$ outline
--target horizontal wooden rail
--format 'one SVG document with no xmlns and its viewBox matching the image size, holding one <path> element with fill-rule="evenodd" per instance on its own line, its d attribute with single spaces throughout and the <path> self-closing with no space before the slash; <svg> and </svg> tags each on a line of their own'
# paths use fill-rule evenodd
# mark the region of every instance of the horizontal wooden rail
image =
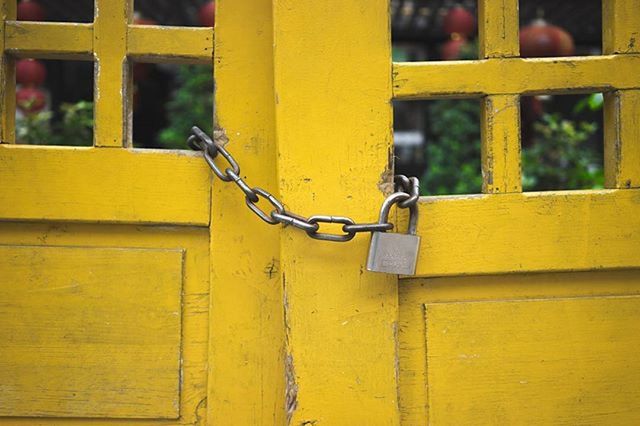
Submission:
<svg viewBox="0 0 640 426">
<path fill-rule="evenodd" d="M 417 276 L 440 276 L 486 274 L 512 272 L 539 272 L 637 267 L 640 261 L 640 189 L 621 190 L 569 191 L 487 195 L 428 197 L 421 199 L 418 233 L 421 237 Z M 619 225 L 612 228 L 612 222 Z"/>
<path fill-rule="evenodd" d="M 90 222 L 161 224 L 207 226 L 209 222 L 210 204 L 210 174 L 205 162 L 195 153 L 180 151 L 133 150 L 115 149 L 50 147 L 18 145 L 0 145 L 0 220 L 42 221 L 47 220 Z"/>
<path fill-rule="evenodd" d="M 199 62 L 211 64 L 213 53 L 213 30 L 208 28 L 174 27 L 162 26 L 128 25 L 128 55 L 137 59 L 149 62 L 167 62 L 190 63 Z"/>
<path fill-rule="evenodd" d="M 493 94 L 530 94 L 610 91 L 614 89 L 625 89 L 640 88 L 640 54 L 602 56 L 524 59 L 520 58 L 495 58 L 483 60 L 434 62 L 393 63 L 393 77 L 394 99 L 421 99 L 443 97 L 469 97 Z"/>
<path fill-rule="evenodd" d="M 6 21 L 6 51 L 17 57 L 34 57 L 46 59 L 69 59 L 94 60 L 94 24 Z M 140 61 L 162 63 L 168 62 L 187 63 L 211 63 L 213 56 L 213 29 L 201 27 L 183 27 L 136 25 L 128 25 L 127 54 Z"/>
<path fill-rule="evenodd" d="M 72 58 L 88 60 L 93 60 L 93 24 L 88 24 L 6 21 L 6 32 L 5 48 L 11 55 L 22 57 L 35 57 L 47 59 L 63 59 Z"/>
</svg>

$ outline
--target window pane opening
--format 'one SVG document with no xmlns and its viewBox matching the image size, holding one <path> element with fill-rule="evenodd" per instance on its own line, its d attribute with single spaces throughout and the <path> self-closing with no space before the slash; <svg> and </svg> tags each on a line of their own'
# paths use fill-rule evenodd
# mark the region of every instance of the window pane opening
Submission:
<svg viewBox="0 0 640 426">
<path fill-rule="evenodd" d="M 28 59 L 17 59 L 16 64 L 16 143 L 22 144 L 68 146 L 91 146 L 93 142 L 93 62 Z"/>
<path fill-rule="evenodd" d="M 215 18 L 215 5 L 213 0 L 184 0 L 180 1 L 170 0 L 135 0 L 135 7 L 136 12 L 134 20 L 137 24 L 144 25 L 183 26 L 213 27 Z"/>
<path fill-rule="evenodd" d="M 477 59 L 478 55 L 477 38 L 477 9 L 475 0 L 454 2 L 445 0 L 391 0 L 390 9 L 392 27 L 393 59 L 397 62 Z"/>
<path fill-rule="evenodd" d="M 31 21 L 68 22 L 79 23 L 89 23 L 94 21 L 94 0 L 78 0 L 61 2 L 60 0 L 19 0 L 17 6 L 18 20 Z"/>
<path fill-rule="evenodd" d="M 132 99 L 133 121 L 133 146 L 137 148 L 170 149 L 189 149 L 186 142 L 192 126 L 197 126 L 211 135 L 213 128 L 213 108 L 214 84 L 212 67 L 207 65 L 190 65 L 158 64 L 135 62 L 133 66 L 133 94 Z"/>
<path fill-rule="evenodd" d="M 593 94 L 553 96 L 527 96 L 521 98 L 522 148 L 522 182 L 524 191 L 596 189 L 602 188 L 604 183 L 603 164 L 603 93 L 593 93 Z"/>
<path fill-rule="evenodd" d="M 601 55 L 602 37 L 602 0 L 583 0 L 579 2 L 567 2 L 547 0 L 520 0 L 520 48 L 522 57 L 552 57 Z"/>
<path fill-rule="evenodd" d="M 394 101 L 394 149 L 396 173 L 421 178 L 421 195 L 444 195 L 480 193 L 482 185 L 480 151 L 480 99 L 444 99 L 427 101 Z"/>
</svg>

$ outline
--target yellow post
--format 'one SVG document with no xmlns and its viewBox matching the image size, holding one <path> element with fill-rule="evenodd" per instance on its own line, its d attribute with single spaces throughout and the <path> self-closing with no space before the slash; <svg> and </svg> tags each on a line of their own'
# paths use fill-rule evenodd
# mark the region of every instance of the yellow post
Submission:
<svg viewBox="0 0 640 426">
<path fill-rule="evenodd" d="M 211 276 L 211 304 L 207 418 L 210 425 L 280 425 L 285 423 L 284 397 L 285 393 L 284 346 L 281 269 L 279 258 L 279 243 L 280 227 L 269 227 L 246 208 L 244 198 L 236 188 L 216 180 L 213 187 L 210 230 Z M 228 147 L 240 163 L 243 177 L 251 184 L 277 192 L 273 73 L 273 46 L 271 8 L 271 0 L 220 1 L 217 5 L 215 42 L 216 112 L 217 124 L 230 140 Z"/>
<path fill-rule="evenodd" d="M 353 0 L 332 4 L 310 0 L 275 0 L 274 5 L 274 46 L 279 192 L 287 208 L 305 215 L 326 214 L 348 216 L 360 221 L 375 221 L 383 196 L 382 188 L 389 184 L 392 175 L 391 52 L 387 0 Z M 399 421 L 397 386 L 397 277 L 365 271 L 369 235 L 361 235 L 346 244 L 312 240 L 301 231 L 289 228 L 282 230 L 280 268 L 285 295 L 284 306 L 287 352 L 287 417 L 290 424 L 374 424 L 397 425 Z M 339 226 L 323 225 L 320 232 L 340 232 Z"/>
<path fill-rule="evenodd" d="M 519 4 L 518 0 L 479 0 L 478 5 L 479 39 L 480 55 L 483 58 L 515 57 L 519 56 L 519 40 L 518 36 L 519 26 Z"/>
<path fill-rule="evenodd" d="M 15 143 L 15 113 L 16 105 L 15 98 L 16 94 L 15 73 L 15 60 L 11 57 L 7 55 L 5 51 L 6 43 L 5 39 L 6 35 L 5 26 L 6 21 L 16 19 L 16 0 L 0 0 L 0 105 L 2 110 L 0 112 L 0 143 Z"/>
<path fill-rule="evenodd" d="M 607 188 L 640 188 L 640 118 L 637 113 L 640 109 L 640 90 L 621 90 L 605 95 L 605 184 Z"/>
<path fill-rule="evenodd" d="M 603 0 L 602 5 L 603 9 L 603 53 L 607 54 L 622 53 L 640 53 L 640 13 L 637 12 L 640 8 L 640 0 Z"/>
<path fill-rule="evenodd" d="M 96 63 L 94 98 L 95 108 L 94 145 L 98 147 L 119 147 L 131 145 L 131 121 L 129 117 L 129 110 L 131 91 L 131 79 L 130 66 L 127 60 L 127 26 L 131 19 L 133 4 L 132 0 L 95 0 L 94 42 L 94 52 Z"/>
<path fill-rule="evenodd" d="M 482 147 L 481 154 L 483 181 L 482 193 L 500 193 L 521 192 L 520 129 L 520 98 L 518 94 L 489 95 L 483 98 L 481 112 Z M 518 17 L 519 0 L 482 0 L 478 2 L 479 42 L 481 58 L 506 58 L 519 56 Z"/>
<path fill-rule="evenodd" d="M 605 95 L 605 184 L 606 188 L 635 188 L 640 187 L 640 121 L 637 116 L 640 108 L 640 90 L 619 90 Z M 637 11 L 640 7 L 640 0 L 603 0 L 603 49 L 605 54 L 636 54 L 640 52 L 640 15 Z"/>
<path fill-rule="evenodd" d="M 520 100 L 518 95 L 493 95 L 484 97 L 481 111 L 482 133 L 481 155 L 483 179 L 483 193 L 509 193 L 522 191 L 521 175 L 520 124 Z"/>
</svg>

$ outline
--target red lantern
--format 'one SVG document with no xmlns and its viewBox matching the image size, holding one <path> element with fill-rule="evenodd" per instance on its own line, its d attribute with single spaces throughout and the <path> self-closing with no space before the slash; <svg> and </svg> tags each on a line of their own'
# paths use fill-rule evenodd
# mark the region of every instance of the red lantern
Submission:
<svg viewBox="0 0 640 426">
<path fill-rule="evenodd" d="M 468 37 L 473 35 L 476 29 L 476 19 L 474 15 L 462 7 L 457 6 L 450 9 L 445 16 L 443 22 L 443 28 L 446 34 L 457 34 Z"/>
<path fill-rule="evenodd" d="M 561 28 L 547 23 L 542 19 L 538 19 L 522 29 L 520 32 L 520 48 L 522 57 L 542 57 L 565 56 L 571 56 L 576 52 L 572 36 Z"/>
<path fill-rule="evenodd" d="M 44 21 L 46 16 L 45 10 L 40 4 L 33 0 L 24 0 L 17 5 L 17 19 L 21 21 Z"/>
<path fill-rule="evenodd" d="M 461 54 L 463 48 L 467 46 L 467 41 L 464 37 L 455 36 L 443 44 L 441 51 L 441 56 L 443 60 L 455 60 L 460 58 Z"/>
<path fill-rule="evenodd" d="M 42 85 L 46 78 L 46 68 L 41 62 L 34 59 L 22 59 L 17 62 L 16 67 L 16 80 L 18 84 L 25 85 Z"/>
<path fill-rule="evenodd" d="M 16 105 L 24 114 L 33 114 L 42 111 L 46 104 L 46 97 L 44 92 L 38 88 L 30 86 L 19 88 L 16 93 Z"/>
<path fill-rule="evenodd" d="M 199 10 L 199 14 L 198 15 L 200 24 L 205 27 L 214 27 L 215 21 L 215 2 L 211 1 L 202 6 Z"/>
</svg>

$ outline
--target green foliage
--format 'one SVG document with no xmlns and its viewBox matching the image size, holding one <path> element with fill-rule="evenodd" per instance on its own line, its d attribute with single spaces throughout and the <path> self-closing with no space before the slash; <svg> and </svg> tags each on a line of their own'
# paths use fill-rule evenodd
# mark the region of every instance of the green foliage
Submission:
<svg viewBox="0 0 640 426">
<path fill-rule="evenodd" d="M 81 101 L 74 104 L 62 104 L 60 108 L 61 120 L 51 125 L 52 111 L 45 111 L 18 118 L 16 122 L 16 136 L 19 143 L 28 144 L 74 146 L 91 146 L 93 141 L 93 102 Z"/>
<path fill-rule="evenodd" d="M 480 168 L 480 151 L 479 102 L 470 100 L 440 100 L 428 103 L 426 122 L 430 125 L 427 134 L 426 157 L 427 169 L 425 175 L 421 178 L 423 194 L 429 195 L 477 193 L 481 190 L 482 182 Z"/>
<path fill-rule="evenodd" d="M 480 193 L 482 184 L 480 162 L 480 110 L 478 101 L 468 100 L 441 100 L 429 102 L 425 120 L 428 125 L 426 151 L 427 170 L 421 180 L 422 184 L 421 192 L 425 195 Z M 596 123 L 580 122 L 564 118 L 557 114 L 545 114 L 542 119 L 534 124 L 534 139 L 532 145 L 523 149 L 522 158 L 523 188 L 528 191 L 543 190 L 566 189 L 601 188 L 603 184 L 602 153 L 592 142 L 592 138 L 598 128 Z M 589 110 L 601 108 L 600 97 L 590 95 L 583 103 Z"/>
<path fill-rule="evenodd" d="M 590 111 L 593 112 L 602 110 L 604 103 L 604 95 L 601 93 L 594 93 L 587 96 L 579 101 L 574 108 L 573 112 L 576 114 L 586 111 Z"/>
<path fill-rule="evenodd" d="M 164 147 L 174 149 L 187 149 L 186 140 L 191 128 L 196 125 L 209 134 L 213 132 L 213 98 L 214 82 L 211 67 L 202 65 L 180 66 L 177 77 L 178 86 L 167 106 L 167 111 L 169 119 L 169 126 L 161 131 L 158 142 Z"/>
<path fill-rule="evenodd" d="M 522 162 L 524 190 L 578 189 L 587 188 L 602 188 L 604 180 L 602 166 L 602 154 L 590 147 L 587 143 L 596 132 L 598 127 L 596 123 L 578 122 L 562 118 L 559 114 L 545 114 L 540 121 L 534 124 L 535 135 L 533 145 L 523 150 Z"/>
</svg>

